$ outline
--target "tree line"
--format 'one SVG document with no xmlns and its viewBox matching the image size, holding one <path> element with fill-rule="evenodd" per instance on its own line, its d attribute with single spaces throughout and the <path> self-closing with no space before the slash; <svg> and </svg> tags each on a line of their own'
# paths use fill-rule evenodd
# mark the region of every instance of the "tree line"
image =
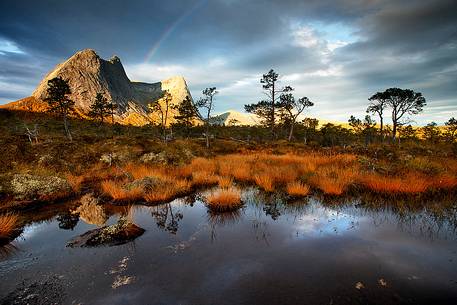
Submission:
<svg viewBox="0 0 457 305">
<path fill-rule="evenodd" d="M 260 83 L 266 98 L 254 103 L 244 105 L 246 112 L 256 115 L 260 120 L 260 126 L 248 128 L 244 127 L 245 131 L 252 132 L 246 135 L 247 140 L 260 136 L 273 140 L 285 138 L 289 141 L 296 140 L 302 141 L 306 144 L 317 139 L 320 145 L 329 146 L 345 144 L 360 139 L 367 145 L 375 141 L 385 142 L 388 137 L 392 143 L 404 140 L 417 140 L 421 138 L 436 143 L 442 141 L 453 142 L 457 141 L 457 119 L 451 118 L 446 122 L 444 128 L 440 128 L 436 123 L 432 122 L 421 128 L 414 128 L 411 124 L 411 116 L 421 113 L 426 105 L 426 100 L 422 94 L 409 89 L 389 88 L 382 92 L 377 92 L 368 98 L 367 114 L 362 120 L 351 115 L 348 121 L 350 128 L 346 128 L 330 123 L 325 124 L 318 128 L 320 122 L 314 118 L 299 119 L 308 108 L 314 106 L 314 102 L 305 96 L 296 98 L 293 94 L 294 89 L 290 86 L 279 86 L 279 73 L 271 70 L 261 76 Z M 147 104 L 148 114 L 157 114 L 159 119 L 158 125 L 161 131 L 161 138 L 167 143 L 173 136 L 172 130 L 179 130 L 185 137 L 190 137 L 193 130 L 198 129 L 205 139 L 206 147 L 210 147 L 210 140 L 216 130 L 221 133 L 220 127 L 216 127 L 212 120 L 215 103 L 218 92 L 215 86 L 202 90 L 202 96 L 194 102 L 188 95 L 180 103 L 172 104 L 173 97 L 168 91 L 164 91 L 162 97 Z M 68 82 L 59 77 L 48 81 L 47 96 L 45 100 L 48 104 L 50 111 L 58 114 L 63 119 L 65 135 L 72 141 L 72 137 L 68 123 L 68 117 L 75 112 L 74 102 L 69 99 L 71 92 Z M 110 101 L 100 91 L 90 106 L 88 116 L 102 125 L 109 117 L 113 125 L 117 105 Z M 386 114 L 390 114 L 391 124 L 386 124 Z M 232 131 L 242 135 L 243 131 L 238 127 Z M 371 116 L 372 114 L 379 119 L 379 125 Z"/>
</svg>

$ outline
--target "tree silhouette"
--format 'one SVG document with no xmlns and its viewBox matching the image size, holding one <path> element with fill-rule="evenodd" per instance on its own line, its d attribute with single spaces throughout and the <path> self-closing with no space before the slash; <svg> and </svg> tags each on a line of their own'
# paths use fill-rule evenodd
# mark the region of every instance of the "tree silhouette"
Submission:
<svg viewBox="0 0 457 305">
<path fill-rule="evenodd" d="M 159 115 L 163 141 L 166 142 L 167 140 L 166 130 L 167 130 L 168 117 L 170 108 L 171 108 L 172 96 L 168 91 L 164 91 L 164 92 L 163 96 L 159 99 L 155 101 L 148 104 L 148 106 L 149 110 L 153 113 L 157 113 Z"/>
<path fill-rule="evenodd" d="M 310 101 L 307 97 L 303 97 L 297 100 L 295 100 L 294 96 L 290 93 L 283 93 L 280 97 L 280 101 L 279 106 L 281 110 L 283 116 L 290 127 L 289 130 L 288 141 L 290 142 L 293 136 L 294 128 L 298 117 L 305 109 L 314 105 L 314 103 Z"/>
<path fill-rule="evenodd" d="M 446 140 L 452 143 L 453 142 L 457 139 L 457 120 L 453 117 L 446 122 L 445 123 L 446 130 L 445 134 Z"/>
<path fill-rule="evenodd" d="M 376 130 L 375 129 L 376 122 L 368 115 L 365 116 L 363 121 L 351 115 L 349 120 L 348 121 L 349 124 L 353 129 L 355 133 L 364 137 L 365 141 L 365 145 L 368 145 L 371 141 Z"/>
<path fill-rule="evenodd" d="M 401 139 L 410 140 L 416 140 L 417 138 L 415 129 L 409 124 L 409 125 L 404 126 L 400 126 L 399 130 L 398 131 Z"/>
<path fill-rule="evenodd" d="M 304 133 L 305 131 L 304 138 L 304 143 L 307 144 L 309 136 L 311 133 L 315 133 L 317 128 L 319 124 L 319 122 L 317 119 L 313 118 L 306 118 L 301 121 L 304 128 Z"/>
<path fill-rule="evenodd" d="M 91 118 L 95 119 L 100 121 L 100 124 L 103 124 L 105 117 L 112 115 L 113 115 L 115 109 L 117 108 L 116 105 L 111 102 L 108 102 L 107 98 L 104 97 L 102 93 L 97 93 L 95 100 L 90 106 L 90 110 L 88 114 Z"/>
<path fill-rule="evenodd" d="M 204 96 L 197 101 L 196 105 L 198 108 L 202 108 L 206 113 L 203 116 L 199 110 L 198 114 L 200 118 L 205 124 L 205 128 L 206 146 L 208 149 L 210 146 L 209 136 L 210 124 L 211 114 L 214 107 L 214 101 L 215 95 L 219 93 L 218 92 L 215 87 L 211 87 L 203 90 L 202 92 Z"/>
<path fill-rule="evenodd" d="M 391 108 L 392 112 L 391 116 L 392 118 L 392 139 L 396 140 L 397 130 L 399 126 L 403 125 L 408 115 L 414 115 L 419 113 L 424 109 L 422 108 L 426 105 L 426 101 L 422 94 L 409 89 L 389 88 L 383 92 L 383 97 L 385 98 L 387 105 Z"/>
<path fill-rule="evenodd" d="M 252 104 L 245 105 L 245 110 L 250 113 L 252 113 L 260 117 L 262 124 L 271 129 L 272 137 L 275 137 L 275 133 L 276 115 L 277 108 L 280 108 L 279 98 L 280 98 L 279 94 L 289 92 L 293 90 L 290 86 L 288 86 L 278 89 L 277 87 L 277 83 L 279 75 L 272 69 L 267 73 L 263 75 L 260 81 L 264 90 L 264 94 L 267 96 L 267 100 L 262 100 L 256 103 Z"/>
<path fill-rule="evenodd" d="M 432 122 L 421 128 L 422 129 L 423 135 L 426 140 L 430 142 L 435 144 L 438 143 L 441 135 L 440 129 L 438 127 L 436 122 Z"/>
<path fill-rule="evenodd" d="M 366 111 L 368 113 L 378 114 L 380 121 L 380 134 L 384 139 L 384 132 L 383 127 L 384 129 L 383 120 L 383 113 L 384 111 L 387 107 L 387 95 L 383 92 L 378 92 L 372 96 L 368 99 L 370 103 Z"/>
<path fill-rule="evenodd" d="M 361 120 L 352 115 L 351 115 L 348 121 L 349 125 L 353 128 L 354 132 L 357 134 L 361 133 L 363 130 L 363 125 Z"/>
<path fill-rule="evenodd" d="M 64 80 L 60 77 L 56 77 L 48 81 L 47 96 L 45 99 L 49 106 L 49 111 L 57 114 L 62 117 L 64 125 L 65 133 L 68 139 L 72 142 L 72 136 L 69 128 L 67 119 L 70 114 L 74 112 L 74 108 L 75 102 L 69 99 L 68 95 L 70 95 L 71 91 L 67 81 Z"/>
<path fill-rule="evenodd" d="M 179 104 L 172 107 L 173 109 L 177 110 L 177 114 L 174 117 L 178 125 L 184 126 L 185 129 L 186 127 L 187 136 L 189 136 L 190 130 L 190 129 L 194 124 L 194 120 L 198 118 L 198 113 L 196 108 L 189 96 L 186 96 L 184 100 L 180 103 Z"/>
</svg>

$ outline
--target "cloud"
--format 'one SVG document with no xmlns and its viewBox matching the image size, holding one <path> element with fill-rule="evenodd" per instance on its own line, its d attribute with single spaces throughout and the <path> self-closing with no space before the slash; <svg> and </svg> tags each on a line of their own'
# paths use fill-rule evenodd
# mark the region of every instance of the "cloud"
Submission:
<svg viewBox="0 0 457 305">
<path fill-rule="evenodd" d="M 24 52 L 20 49 L 17 46 L 14 42 L 4 39 L 0 37 L 0 55 L 6 55 L 6 53 L 12 53 L 23 54 Z"/>
<path fill-rule="evenodd" d="M 104 58 L 116 54 L 121 58 L 129 77 L 135 80 L 153 82 L 175 75 L 183 75 L 187 80 L 194 96 L 198 96 L 203 88 L 213 86 L 220 88 L 217 107 L 219 111 L 234 108 L 242 110 L 244 104 L 254 102 L 262 98 L 259 77 L 273 67 L 280 74 L 282 84 L 290 84 L 296 88 L 295 94 L 309 97 L 316 102 L 311 115 L 345 121 L 350 114 L 364 115 L 368 97 L 375 92 L 394 86 L 409 88 L 423 92 L 428 101 L 424 115 L 418 116 L 416 121 L 423 123 L 430 120 L 445 121 L 452 111 L 457 112 L 457 51 L 457 20 L 454 15 L 457 10 L 457 2 L 453 0 L 414 0 L 403 2 L 392 0 L 285 0 L 281 1 L 267 0 L 202 0 L 150 1 L 142 0 L 130 2 L 101 0 L 96 2 L 85 0 L 73 2 L 45 0 L 39 2 L 31 1 L 0 2 L 0 103 L 29 95 L 47 71 L 80 49 L 93 48 Z M 149 62 L 144 62 L 153 47 L 155 51 Z"/>
</svg>

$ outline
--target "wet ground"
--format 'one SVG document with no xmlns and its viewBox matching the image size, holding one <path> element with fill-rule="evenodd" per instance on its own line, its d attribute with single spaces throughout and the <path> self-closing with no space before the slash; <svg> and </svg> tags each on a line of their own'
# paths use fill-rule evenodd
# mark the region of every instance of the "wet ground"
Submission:
<svg viewBox="0 0 457 305">
<path fill-rule="evenodd" d="M 154 207 L 141 206 L 116 208 L 111 206 L 92 206 L 80 208 L 60 208 L 59 213 L 45 221 L 31 222 L 9 248 L 3 248 L 0 254 L 0 304 L 457 304 L 457 235 L 455 222 L 447 217 L 438 217 L 425 211 L 402 214 L 386 209 L 374 210 L 365 208 L 356 202 L 325 204 L 316 199 L 305 199 L 293 202 L 284 202 L 281 198 L 267 197 L 251 189 L 244 192 L 245 207 L 234 213 L 215 215 L 209 214 L 204 204 L 197 197 L 177 200 L 171 203 Z M 70 248 L 66 246 L 69 240 L 88 231 L 104 225 L 116 224 L 120 218 L 127 218 L 146 231 L 132 242 L 114 246 Z"/>
</svg>

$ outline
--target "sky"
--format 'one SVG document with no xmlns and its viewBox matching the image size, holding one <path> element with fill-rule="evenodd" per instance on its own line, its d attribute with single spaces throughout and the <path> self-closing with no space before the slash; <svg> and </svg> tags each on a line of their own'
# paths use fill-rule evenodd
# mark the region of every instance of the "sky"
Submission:
<svg viewBox="0 0 457 305">
<path fill-rule="evenodd" d="M 305 115 L 344 123 L 351 114 L 363 118 L 370 95 L 391 87 L 407 88 L 422 92 L 428 102 L 423 114 L 413 117 L 412 123 L 423 124 L 433 121 L 442 123 L 457 113 L 457 0 L 451 0 L 268 0 L 170 0 L 166 1 L 142 0 L 105 0 L 89 1 L 47 0 L 33 1 L 0 1 L 0 104 L 16 100 L 30 95 L 43 77 L 58 64 L 79 50 L 92 48 L 103 58 L 119 55 L 130 80 L 156 82 L 178 74 L 184 76 L 194 98 L 198 98 L 204 88 L 215 86 L 219 92 L 216 102 L 216 113 L 231 109 L 243 111 L 245 104 L 256 102 L 264 98 L 259 80 L 270 68 L 280 74 L 280 86 L 290 85 L 295 89 L 294 94 L 297 98 L 306 96 L 316 104 Z"/>
</svg>

